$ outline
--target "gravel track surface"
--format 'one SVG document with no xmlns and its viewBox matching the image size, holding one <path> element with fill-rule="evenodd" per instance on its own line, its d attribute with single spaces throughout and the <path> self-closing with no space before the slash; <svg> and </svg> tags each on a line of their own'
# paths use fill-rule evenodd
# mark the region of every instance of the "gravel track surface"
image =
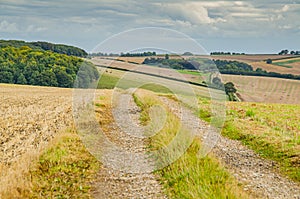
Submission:
<svg viewBox="0 0 300 199">
<path fill-rule="evenodd" d="M 134 102 L 131 94 L 122 93 L 118 97 L 118 101 L 113 109 L 113 113 L 115 122 L 109 125 L 109 131 L 105 132 L 106 137 L 111 143 L 106 143 L 103 150 L 104 152 L 102 159 L 103 166 L 100 170 L 97 176 L 97 181 L 94 185 L 95 189 L 93 193 L 93 197 L 102 199 L 107 198 L 167 198 L 162 192 L 161 185 L 158 183 L 157 178 L 152 172 L 154 169 L 153 165 L 146 154 L 146 147 L 145 138 L 142 137 L 143 129 L 139 124 L 138 120 L 139 116 L 139 109 Z"/>
<path fill-rule="evenodd" d="M 287 178 L 279 174 L 278 175 L 278 170 L 275 162 L 261 158 L 260 156 L 253 151 L 249 149 L 238 141 L 228 139 L 218 134 L 211 136 L 214 141 L 209 143 L 214 143 L 216 136 L 218 139 L 211 153 L 219 159 L 229 171 L 238 181 L 243 183 L 244 187 L 244 190 L 248 191 L 254 198 L 268 198 L 273 199 L 300 198 L 300 188 L 298 184 Z M 164 97 L 160 97 L 166 105 L 167 104 L 174 114 L 181 118 L 184 118 L 183 124 L 193 127 L 197 123 L 202 123 L 201 128 L 192 128 L 195 134 L 205 139 L 206 134 L 209 128 L 209 125 L 198 118 L 193 114 L 191 110 L 181 106 L 176 102 Z M 203 127 L 207 129 L 203 131 Z"/>
</svg>

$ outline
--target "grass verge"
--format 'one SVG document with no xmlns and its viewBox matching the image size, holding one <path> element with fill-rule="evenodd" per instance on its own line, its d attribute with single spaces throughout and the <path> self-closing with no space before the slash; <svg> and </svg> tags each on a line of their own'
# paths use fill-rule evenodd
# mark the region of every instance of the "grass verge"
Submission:
<svg viewBox="0 0 300 199">
<path fill-rule="evenodd" d="M 222 131 L 222 135 L 232 139 L 241 141 L 245 145 L 249 147 L 262 157 L 272 160 L 278 163 L 280 171 L 287 176 L 297 182 L 300 182 L 300 117 L 298 113 L 300 112 L 300 105 L 274 104 L 249 103 L 245 102 L 227 102 L 227 117 Z M 198 117 L 207 121 L 209 121 L 211 113 L 209 105 L 206 99 L 200 97 L 199 102 L 201 109 L 198 113 Z"/>
<path fill-rule="evenodd" d="M 194 139 L 189 147 L 181 157 L 174 162 L 160 170 L 156 171 L 160 176 L 160 180 L 164 187 L 167 195 L 171 198 L 248 198 L 247 194 L 242 189 L 235 180 L 211 154 L 203 158 L 198 158 L 197 154 L 201 146 L 201 141 L 198 139 Z M 134 98 L 137 104 L 142 110 L 142 116 L 141 118 L 142 122 L 147 123 L 151 122 L 149 115 L 153 106 L 161 106 L 166 112 L 167 118 L 164 127 L 154 136 L 150 138 L 150 150 L 158 150 L 168 145 L 180 132 L 177 134 L 178 131 L 183 132 L 182 136 L 176 144 L 171 148 L 172 153 L 180 148 L 182 144 L 190 138 L 188 132 L 184 129 L 180 129 L 180 119 L 171 112 L 166 105 L 165 106 L 155 94 L 144 90 L 139 90 L 134 94 Z M 156 158 L 162 158 L 160 155 Z"/>
<path fill-rule="evenodd" d="M 41 155 L 36 166 L 30 171 L 33 187 L 29 198 L 74 198 L 72 197 L 81 198 L 90 198 L 91 183 L 94 179 L 96 172 L 99 170 L 100 164 L 87 150 L 74 130 L 70 130 L 54 139 L 50 147 L 43 153 Z"/>
</svg>

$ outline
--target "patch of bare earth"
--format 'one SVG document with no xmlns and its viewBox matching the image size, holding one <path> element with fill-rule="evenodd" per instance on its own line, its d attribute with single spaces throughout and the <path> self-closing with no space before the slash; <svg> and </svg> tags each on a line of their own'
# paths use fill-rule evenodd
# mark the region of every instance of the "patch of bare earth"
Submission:
<svg viewBox="0 0 300 199">
<path fill-rule="evenodd" d="M 253 198 L 263 198 L 282 199 L 291 198 L 300 199 L 300 188 L 298 184 L 287 178 L 279 174 L 278 175 L 276 163 L 262 158 L 254 152 L 242 144 L 238 141 L 230 140 L 218 134 L 218 141 L 212 150 L 211 153 L 219 159 L 225 167 L 237 180 L 243 184 L 244 190 L 248 191 Z M 163 102 L 168 105 L 173 112 L 179 116 L 183 114 L 185 115 L 186 121 L 182 121 L 188 124 L 196 121 L 200 122 L 200 126 L 204 126 L 208 129 L 209 125 L 196 117 L 189 109 L 182 107 L 176 102 L 167 98 L 162 97 Z M 193 129 L 195 134 L 200 136 L 201 138 L 205 135 L 201 133 L 204 129 Z"/>
<path fill-rule="evenodd" d="M 94 187 L 93 196 L 100 199 L 109 198 L 166 198 L 162 191 L 161 185 L 157 182 L 157 177 L 152 173 L 154 166 L 150 160 L 146 153 L 146 139 L 142 135 L 142 129 L 139 123 L 139 109 L 134 102 L 131 94 L 121 93 L 117 98 L 117 102 L 113 108 L 108 106 L 100 111 L 98 111 L 98 117 L 100 121 L 101 127 L 105 136 L 110 141 L 103 144 L 102 155 L 101 161 L 103 165 L 97 176 L 97 180 L 93 186 Z M 111 123 L 107 121 L 111 119 Z"/>
</svg>

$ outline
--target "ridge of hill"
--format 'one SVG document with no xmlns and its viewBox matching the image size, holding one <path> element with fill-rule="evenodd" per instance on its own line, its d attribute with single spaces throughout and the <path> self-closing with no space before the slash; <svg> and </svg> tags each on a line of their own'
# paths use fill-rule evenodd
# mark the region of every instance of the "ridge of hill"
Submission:
<svg viewBox="0 0 300 199">
<path fill-rule="evenodd" d="M 48 51 L 48 50 L 54 52 L 61 54 L 71 55 L 72 56 L 85 57 L 89 54 L 87 52 L 80 48 L 63 44 L 55 44 L 47 42 L 42 41 L 32 42 L 27 42 L 20 40 L 0 40 L 0 48 L 6 47 L 10 46 L 18 48 L 23 46 L 27 46 L 33 49 L 43 50 Z"/>
</svg>

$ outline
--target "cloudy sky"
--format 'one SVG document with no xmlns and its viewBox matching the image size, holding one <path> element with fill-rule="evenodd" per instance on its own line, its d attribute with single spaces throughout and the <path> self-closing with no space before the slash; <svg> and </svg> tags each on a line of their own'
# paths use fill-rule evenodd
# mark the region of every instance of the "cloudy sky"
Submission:
<svg viewBox="0 0 300 199">
<path fill-rule="evenodd" d="M 207 52 L 214 51 L 230 51 L 252 53 L 276 53 L 283 49 L 300 50 L 300 0 L 280 0 L 214 1 L 189 1 L 167 0 L 163 1 L 131 0 L 0 0 L 0 39 L 19 39 L 29 41 L 43 40 L 58 43 L 64 43 L 78 46 L 90 52 L 100 43 L 114 35 L 134 28 L 153 27 L 159 27 L 178 31 L 192 38 L 205 48 Z M 167 36 L 173 42 L 178 41 L 178 37 Z M 176 52 L 184 50 L 175 46 L 171 49 Z M 149 34 L 135 36 L 141 38 L 152 37 Z M 111 51 L 120 52 L 124 49 L 107 49 Z M 123 46 L 132 43 L 131 39 L 128 43 L 124 42 Z M 180 41 L 177 46 L 181 46 Z"/>
</svg>

